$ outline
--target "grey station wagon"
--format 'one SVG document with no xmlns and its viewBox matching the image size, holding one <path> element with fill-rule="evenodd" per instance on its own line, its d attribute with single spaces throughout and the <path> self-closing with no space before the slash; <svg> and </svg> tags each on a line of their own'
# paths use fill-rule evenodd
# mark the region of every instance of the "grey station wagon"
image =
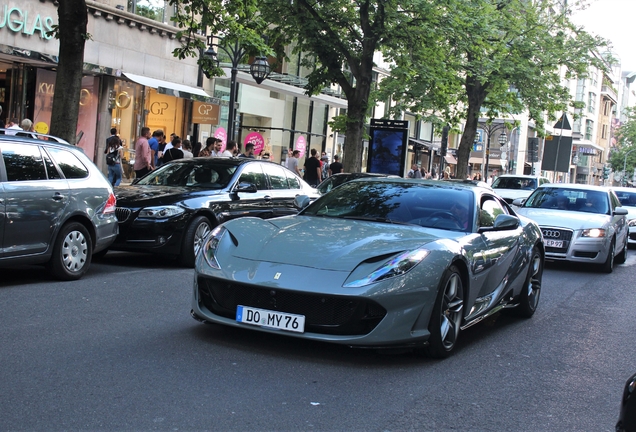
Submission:
<svg viewBox="0 0 636 432">
<path fill-rule="evenodd" d="M 89 268 L 92 255 L 109 247 L 118 234 L 118 223 L 115 215 L 116 199 L 111 186 L 105 177 L 80 148 L 63 142 L 58 138 L 31 133 L 31 136 L 0 135 L 0 267 L 12 267 L 22 264 L 45 264 L 55 278 L 63 280 L 75 280 L 81 278 Z"/>
</svg>

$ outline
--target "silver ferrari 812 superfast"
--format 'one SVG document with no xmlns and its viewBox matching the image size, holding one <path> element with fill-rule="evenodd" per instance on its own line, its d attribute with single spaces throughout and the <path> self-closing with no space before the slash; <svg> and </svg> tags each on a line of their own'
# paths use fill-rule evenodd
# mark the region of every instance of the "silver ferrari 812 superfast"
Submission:
<svg viewBox="0 0 636 432">
<path fill-rule="evenodd" d="M 534 222 L 518 215 L 491 190 L 471 184 L 396 178 L 358 179 L 338 187 L 310 204 L 308 197 L 298 196 L 296 202 L 301 211 L 296 215 L 265 220 L 249 217 L 232 220 L 216 227 L 207 239 L 196 261 L 192 314 L 195 319 L 265 332 L 367 348 L 411 347 L 434 358 L 448 357 L 456 345 L 460 331 L 503 309 L 527 318 L 533 315 L 539 302 L 544 261 L 544 249 L 541 232 Z"/>
</svg>

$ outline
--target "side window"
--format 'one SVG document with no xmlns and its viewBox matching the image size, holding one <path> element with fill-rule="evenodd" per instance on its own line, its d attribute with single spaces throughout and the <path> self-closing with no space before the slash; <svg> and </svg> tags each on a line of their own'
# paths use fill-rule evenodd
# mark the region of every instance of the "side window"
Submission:
<svg viewBox="0 0 636 432">
<path fill-rule="evenodd" d="M 12 143 L 3 143 L 1 146 L 3 160 L 6 168 L 8 181 L 22 181 L 43 180 L 47 179 L 46 171 L 43 159 L 38 145 L 31 145 Z"/>
<path fill-rule="evenodd" d="M 490 227 L 494 226 L 494 222 L 497 216 L 501 214 L 507 214 L 507 213 L 498 201 L 490 198 L 486 198 L 482 201 L 481 208 L 479 218 L 479 227 Z"/>
<path fill-rule="evenodd" d="M 246 182 L 250 183 L 255 184 L 258 190 L 267 190 L 268 188 L 265 176 L 263 172 L 259 163 L 250 163 L 245 166 L 239 178 L 239 182 Z"/>
<path fill-rule="evenodd" d="M 67 179 L 76 179 L 88 177 L 89 171 L 77 157 L 69 151 L 55 148 L 47 148 L 54 160 L 60 168 Z"/>
<path fill-rule="evenodd" d="M 291 189 L 301 189 L 301 184 L 298 178 L 294 174 L 287 170 L 284 170 L 287 177 L 288 187 Z"/>
<path fill-rule="evenodd" d="M 62 177 L 57 168 L 52 161 L 49 155 L 44 150 L 43 155 L 47 173 L 49 179 L 61 179 Z"/>
<path fill-rule="evenodd" d="M 263 167 L 269 179 L 272 189 L 288 189 L 287 178 L 284 171 L 282 167 L 272 164 L 263 164 Z"/>
</svg>

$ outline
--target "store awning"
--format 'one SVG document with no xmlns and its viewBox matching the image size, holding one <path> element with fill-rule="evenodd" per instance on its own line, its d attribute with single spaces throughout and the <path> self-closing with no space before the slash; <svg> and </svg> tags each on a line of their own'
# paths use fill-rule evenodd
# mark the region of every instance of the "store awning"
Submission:
<svg viewBox="0 0 636 432">
<path fill-rule="evenodd" d="M 445 160 L 448 164 L 452 164 L 456 165 L 457 163 L 457 162 L 456 158 L 452 155 L 447 155 L 443 158 L 445 158 Z"/>
<path fill-rule="evenodd" d="M 597 145 L 590 141 L 586 140 L 583 140 L 579 141 L 573 141 L 573 146 L 587 148 L 591 148 L 601 152 L 605 149 L 604 148 L 598 145 Z"/>
<path fill-rule="evenodd" d="M 470 157 L 469 160 L 469 164 L 483 164 L 484 161 L 482 157 Z"/>
<path fill-rule="evenodd" d="M 203 101 L 211 101 L 213 98 L 202 89 L 181 84 L 174 83 L 157 79 L 125 72 L 122 74 L 131 80 L 139 84 L 157 89 L 159 93 L 187 99 Z"/>
<path fill-rule="evenodd" d="M 430 149 L 432 145 L 432 143 L 430 142 L 419 140 L 413 138 L 409 138 L 409 144 L 416 146 L 419 146 L 420 148 L 424 147 L 422 148 Z"/>
</svg>

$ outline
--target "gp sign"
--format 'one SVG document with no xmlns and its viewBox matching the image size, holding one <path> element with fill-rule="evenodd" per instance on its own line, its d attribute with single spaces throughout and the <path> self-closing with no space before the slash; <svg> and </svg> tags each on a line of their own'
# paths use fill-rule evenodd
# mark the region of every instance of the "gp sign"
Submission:
<svg viewBox="0 0 636 432">
<path fill-rule="evenodd" d="M 201 124 L 218 125 L 219 120 L 220 105 L 210 103 L 195 101 L 193 104 L 192 123 Z"/>
</svg>

